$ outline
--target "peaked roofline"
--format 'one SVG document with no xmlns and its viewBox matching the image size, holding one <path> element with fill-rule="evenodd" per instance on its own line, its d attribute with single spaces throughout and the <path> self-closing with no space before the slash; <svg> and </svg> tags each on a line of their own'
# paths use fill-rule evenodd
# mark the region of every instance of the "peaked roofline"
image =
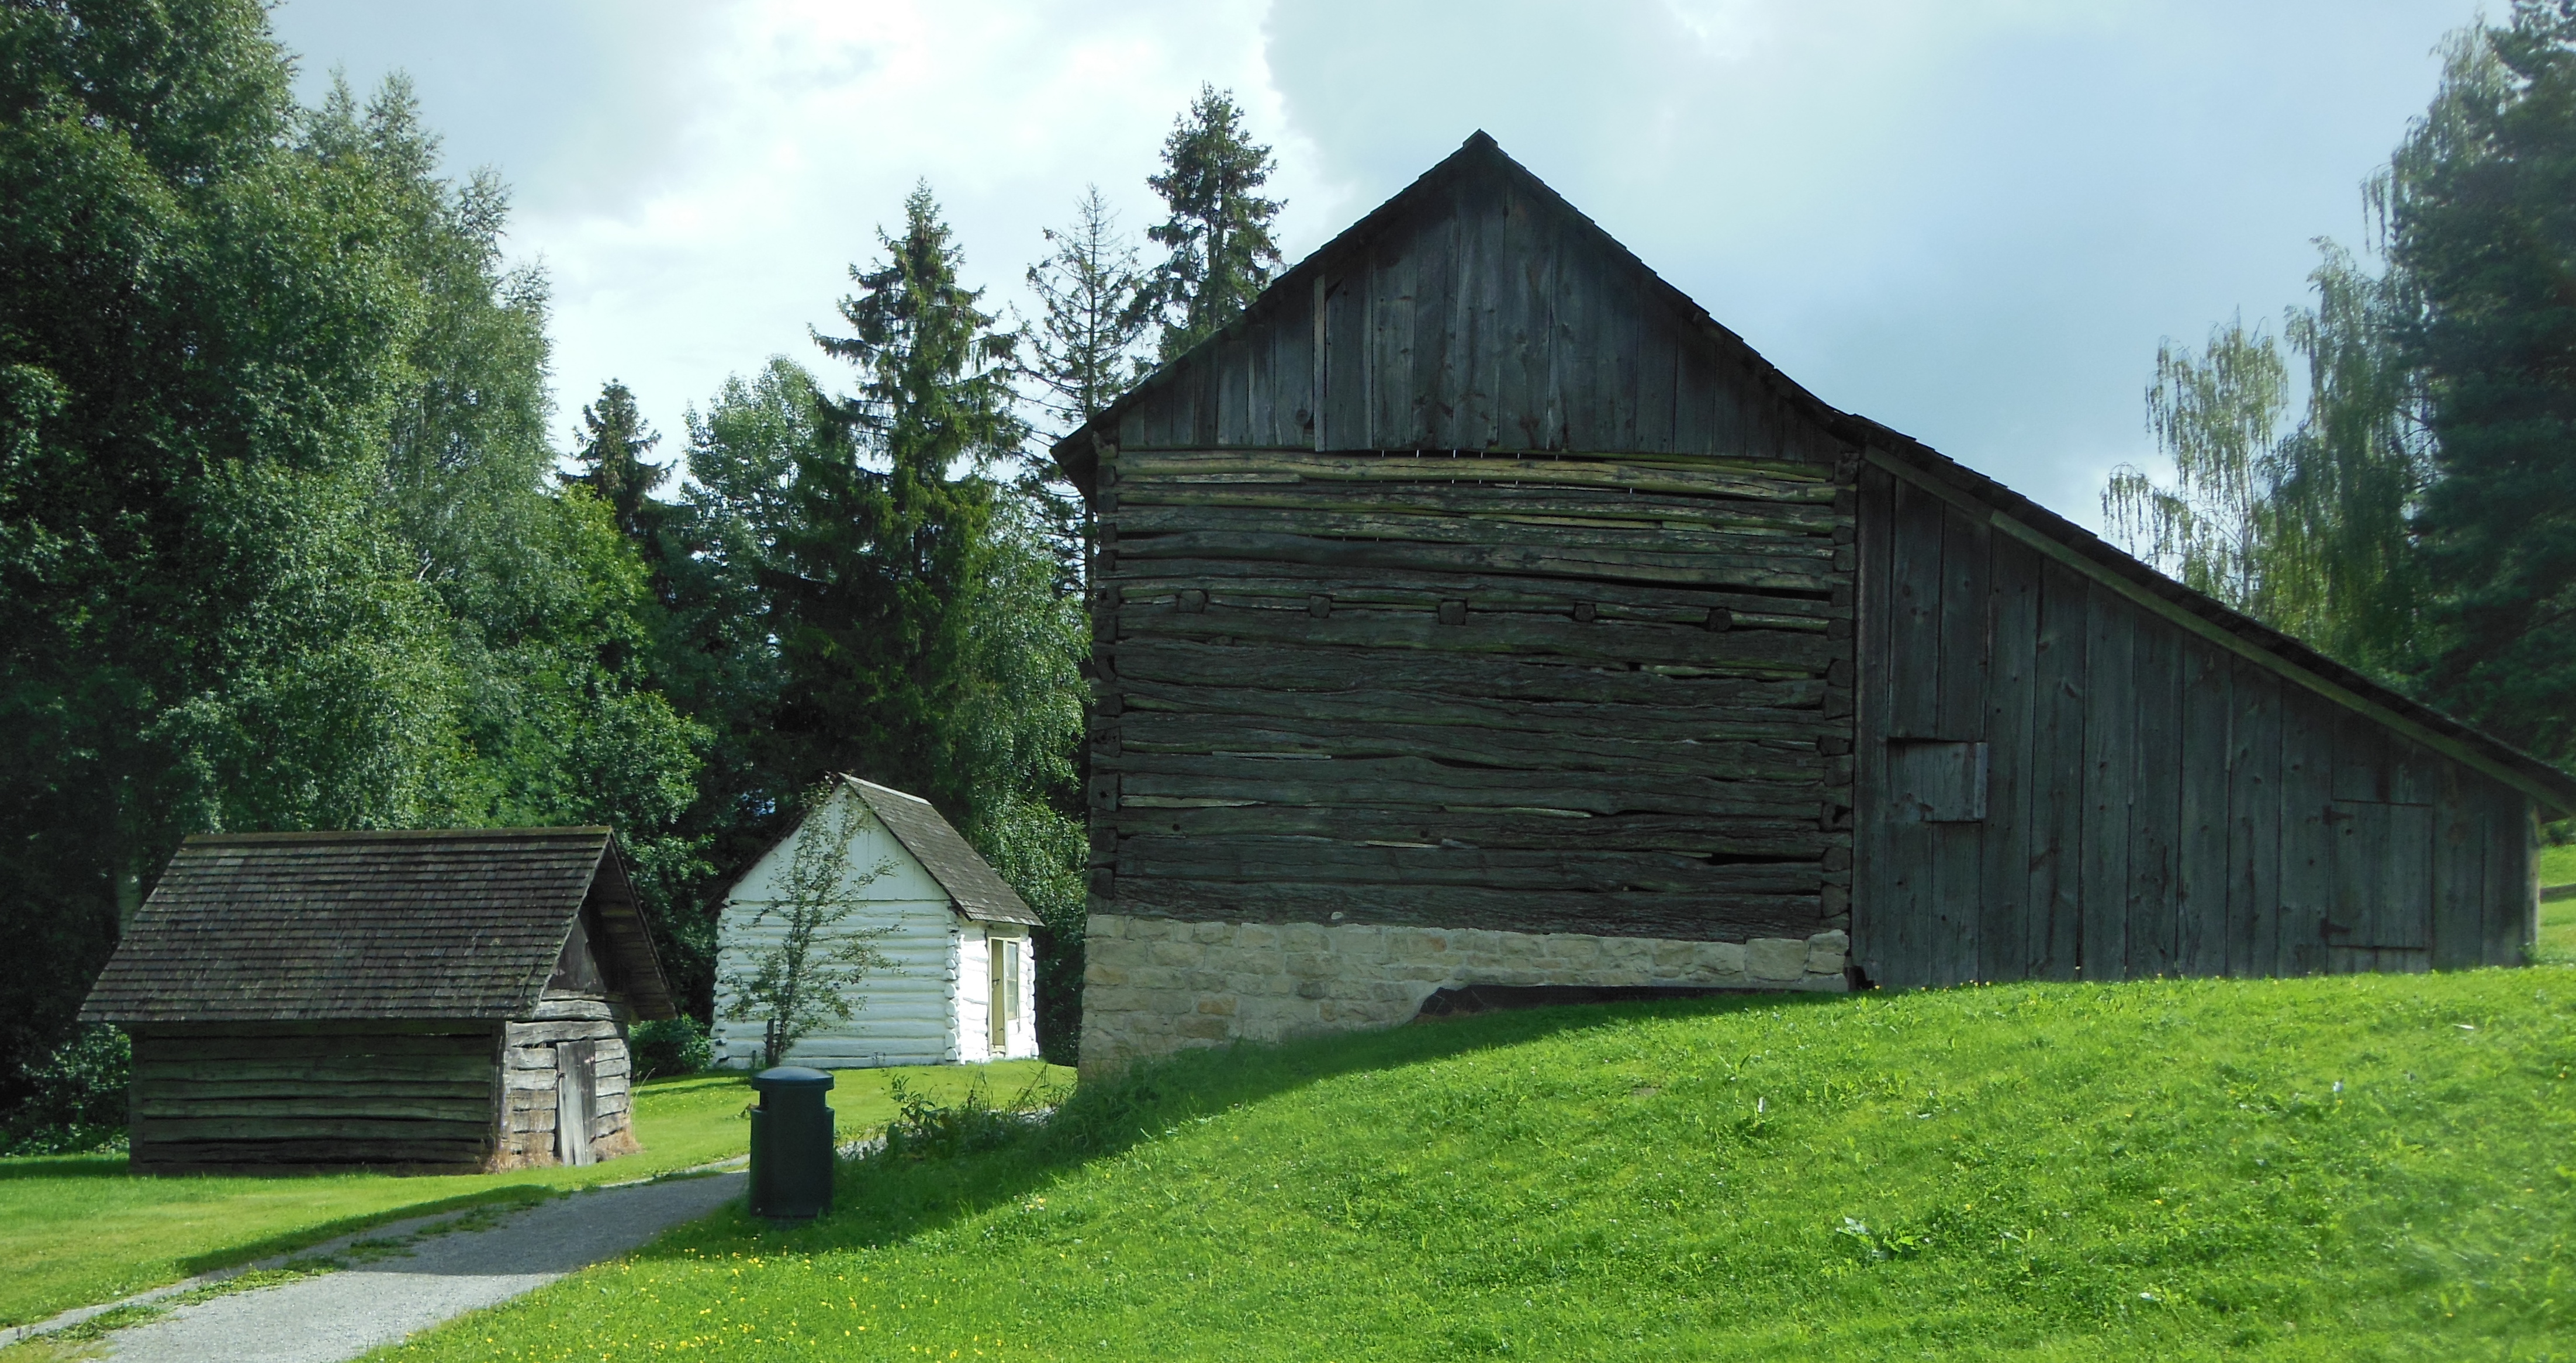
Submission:
<svg viewBox="0 0 2576 1363">
<path fill-rule="evenodd" d="M 1880 467 L 1932 483 L 1955 503 L 1967 499 L 2009 533 L 2019 527 L 2036 547 L 2125 590 L 2141 603 L 2247 655 L 2260 656 L 2283 675 L 2344 707 L 2366 715 L 2510 785 L 2558 816 L 2576 814 L 2576 776 L 2434 709 L 2166 576 L 2087 530 L 1913 438 L 1826 403 L 1782 372 L 1700 306 L 1478 129 L 1455 151 L 1273 280 L 1239 317 L 1157 369 L 1086 423 L 1051 446 L 1053 460 L 1088 498 L 1093 493 L 1099 448 L 1126 413 L 1157 395 L 1216 345 L 1258 325 L 1287 298 L 1311 287 L 1311 277 L 1458 177 L 1480 170 L 1502 176 L 1531 198 L 1582 226 L 1601 250 L 1630 267 L 1688 324 L 1702 329 L 1743 358 L 1756 381 L 1807 412 L 1819 425 Z"/>
<path fill-rule="evenodd" d="M 1044 922 L 954 829 L 932 803 L 921 797 L 838 771 L 823 778 L 852 794 L 947 897 L 952 912 L 971 921 L 1014 923 L 1038 928 Z M 881 797 L 916 807 L 945 830 L 994 882 L 989 888 L 952 883 L 957 871 L 937 849 L 919 845 L 875 803 Z M 730 900 L 743 879 L 799 832 L 812 812 L 801 809 L 779 834 L 726 883 L 714 900 L 719 905 Z"/>
<path fill-rule="evenodd" d="M 1126 413 L 1174 381 L 1179 373 L 1223 341 L 1238 336 L 1260 322 L 1286 298 L 1298 296 L 1329 261 L 1347 253 L 1404 215 L 1416 201 L 1477 170 L 1500 174 L 1533 199 L 1585 229 L 1597 246 L 1649 281 L 1652 292 L 1674 307 L 1687 324 L 1702 329 L 1742 355 L 1758 381 L 1777 388 L 1824 424 L 1844 416 L 1769 363 L 1742 338 L 1713 317 L 1694 297 L 1668 282 L 1605 229 L 1506 152 L 1489 134 L 1477 129 L 1455 151 L 1270 282 L 1240 316 L 1160 366 L 1083 425 L 1051 445 L 1050 456 L 1087 497 L 1092 491 L 1098 447 Z"/>
</svg>

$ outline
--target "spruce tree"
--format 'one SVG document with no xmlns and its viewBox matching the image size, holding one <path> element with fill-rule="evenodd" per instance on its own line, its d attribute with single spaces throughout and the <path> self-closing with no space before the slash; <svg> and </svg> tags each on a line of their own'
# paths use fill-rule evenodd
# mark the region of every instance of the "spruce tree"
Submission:
<svg viewBox="0 0 2576 1363">
<path fill-rule="evenodd" d="M 1269 146 L 1253 144 L 1231 92 L 1204 85 L 1186 114 L 1178 118 L 1163 147 L 1164 170 L 1147 181 L 1169 206 L 1168 220 L 1148 230 L 1149 237 L 1170 252 L 1151 282 L 1147 304 L 1162 321 L 1159 358 L 1167 362 L 1238 317 L 1269 280 L 1281 257 L 1270 227 L 1283 202 L 1258 196 L 1275 167 Z"/>
<path fill-rule="evenodd" d="M 574 456 L 584 472 L 566 481 L 586 486 L 610 508 L 621 533 L 650 552 L 656 526 L 649 493 L 669 477 L 670 466 L 648 463 L 645 458 L 661 438 L 645 421 L 629 387 L 613 379 L 603 386 L 598 402 L 584 407 L 581 418 L 588 434 Z"/>
<path fill-rule="evenodd" d="M 823 351 L 857 366 L 861 383 L 852 398 L 825 401 L 829 420 L 814 447 L 800 452 L 789 496 L 792 517 L 779 542 L 774 609 L 784 681 L 777 721 L 780 761 L 802 781 L 842 769 L 918 792 L 971 823 L 972 791 L 957 753 L 968 737 L 955 729 L 970 682 L 968 630 L 986 560 L 995 487 L 982 471 L 1016 454 L 1025 434 L 1009 382 L 1016 346 L 958 277 L 960 254 L 926 184 L 907 197 L 903 231 L 879 236 L 885 259 L 873 270 L 850 269 L 858 290 L 838 307 L 852 334 L 814 337 Z"/>
<path fill-rule="evenodd" d="M 2410 278 L 2419 308 L 2399 334 L 2428 395 L 2435 470 L 2416 524 L 2432 586 L 2434 658 L 2425 676 L 2428 699 L 2552 759 L 2576 755 L 2576 288 L 2576 46 L 2576 1 L 2522 2 L 2506 27 L 2470 32 L 2450 49 L 2442 94 L 2412 132 L 2392 167 L 2388 204 L 2394 259 Z"/>
<path fill-rule="evenodd" d="M 1080 427 L 1124 392 L 1136 377 L 1135 348 L 1152 319 L 1144 302 L 1148 281 L 1131 241 L 1118 229 L 1115 213 L 1094 185 L 1076 205 L 1075 221 L 1064 229 L 1044 229 L 1051 253 L 1027 271 L 1026 280 L 1044 312 L 1033 334 L 1026 373 L 1038 388 L 1038 404 L 1064 433 Z"/>
</svg>

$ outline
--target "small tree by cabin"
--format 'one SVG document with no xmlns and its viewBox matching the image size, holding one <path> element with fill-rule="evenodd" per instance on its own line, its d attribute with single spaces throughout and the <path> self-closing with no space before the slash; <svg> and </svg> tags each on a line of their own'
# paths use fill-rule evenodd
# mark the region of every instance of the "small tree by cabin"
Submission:
<svg viewBox="0 0 2576 1363">
<path fill-rule="evenodd" d="M 1032 932 L 1041 920 L 936 810 L 920 798 L 846 775 L 831 777 L 808 801 L 803 817 L 728 888 L 719 921 L 716 1063 L 736 1068 L 786 1063 L 828 1068 L 975 1062 L 1037 1055 Z"/>
<path fill-rule="evenodd" d="M 629 1022 L 676 1015 L 611 830 L 589 828 L 283 833 L 191 837 L 173 857 L 89 995 L 82 1021 L 117 1025 L 132 1038 L 131 1151 L 135 1166 L 154 1169 L 359 1165 L 468 1170 L 590 1163 L 637 1149 L 629 1124 Z"/>
<path fill-rule="evenodd" d="M 861 987 L 870 973 L 891 965 L 875 944 L 891 930 L 889 926 L 857 927 L 847 921 L 867 905 L 866 888 L 895 869 L 886 859 L 860 871 L 850 860 L 852 845 L 869 818 L 863 801 L 831 798 L 837 789 L 828 783 L 806 793 L 806 821 L 793 838 L 786 864 L 774 883 L 775 900 L 750 906 L 745 936 L 757 941 L 741 950 L 742 970 L 721 982 L 728 999 L 724 1018 L 733 1022 L 758 1021 L 763 1028 L 758 1065 L 763 1068 L 779 1063 L 798 1040 L 818 1027 L 851 1022 L 866 1000 Z"/>
</svg>

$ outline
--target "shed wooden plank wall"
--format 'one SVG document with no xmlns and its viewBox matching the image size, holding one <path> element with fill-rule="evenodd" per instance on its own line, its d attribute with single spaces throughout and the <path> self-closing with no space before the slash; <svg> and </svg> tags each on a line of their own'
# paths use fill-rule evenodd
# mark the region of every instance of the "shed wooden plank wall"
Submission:
<svg viewBox="0 0 2576 1363">
<path fill-rule="evenodd" d="M 1863 658 L 1860 708 L 1860 862 L 1854 951 L 1861 968 L 1883 986 L 1934 985 L 1982 980 L 2281 974 L 2442 968 L 2518 962 L 2530 927 L 2532 856 L 2526 797 L 2193 634 L 1882 468 L 1868 467 L 1859 482 Z M 1965 818 L 1913 771 L 1950 745 L 1985 745 L 1982 815 Z"/>
<path fill-rule="evenodd" d="M 1791 464 L 1651 462 L 1640 457 L 1533 459 L 1263 451 L 1120 452 L 1103 463 L 1093 753 L 1095 911 L 1205 919 L 1403 923 L 1714 940 L 1807 935 L 1836 925 L 1849 896 L 1851 521 L 1826 469 Z"/>
<path fill-rule="evenodd" d="M 131 1118 L 131 1159 L 137 1167 L 342 1164 L 480 1166 L 493 1151 L 499 1027 L 486 1021 L 451 1023 L 322 1025 L 218 1024 L 132 1028 L 134 1059 Z"/>
</svg>

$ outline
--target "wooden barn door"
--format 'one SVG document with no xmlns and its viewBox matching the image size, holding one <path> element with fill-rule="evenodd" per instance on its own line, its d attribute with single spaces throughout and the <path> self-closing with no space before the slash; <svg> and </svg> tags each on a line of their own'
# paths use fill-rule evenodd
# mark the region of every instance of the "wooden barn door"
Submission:
<svg viewBox="0 0 2576 1363">
<path fill-rule="evenodd" d="M 556 1155 L 559 1165 L 588 1165 L 594 1162 L 589 1133 L 596 1102 L 595 1042 L 588 1040 L 558 1042 L 555 1047 L 557 1079 Z"/>
</svg>

